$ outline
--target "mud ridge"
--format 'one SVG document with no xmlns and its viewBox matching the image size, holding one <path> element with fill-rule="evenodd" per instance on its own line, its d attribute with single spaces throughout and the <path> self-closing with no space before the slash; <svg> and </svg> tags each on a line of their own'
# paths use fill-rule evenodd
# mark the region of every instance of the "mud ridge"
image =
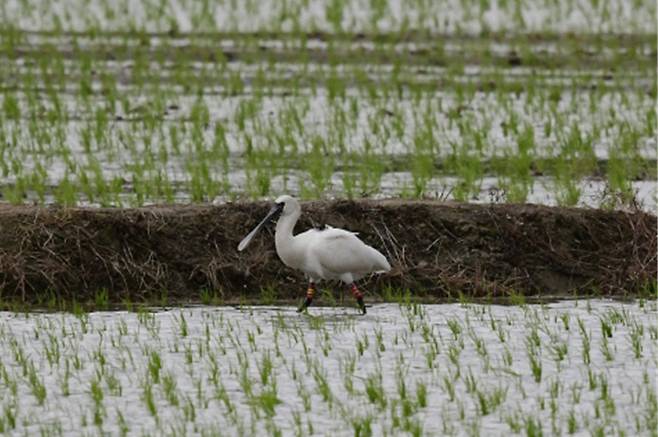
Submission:
<svg viewBox="0 0 658 437">
<path fill-rule="evenodd" d="M 646 213 L 522 205 L 481 205 L 399 200 L 371 201 L 340 201 L 303 202 L 303 214 L 296 231 L 324 223 L 358 232 L 361 238 L 384 253 L 394 266 L 390 273 L 365 280 L 363 286 L 369 293 L 382 295 L 391 290 L 409 289 L 415 295 L 441 298 L 462 294 L 476 296 L 593 294 L 627 296 L 656 290 L 657 217 Z M 72 208 L 0 205 L 0 295 L 3 300 L 34 301 L 46 293 L 65 300 L 86 301 L 105 289 L 110 301 L 147 301 L 164 295 L 179 301 L 198 301 L 201 290 L 209 290 L 227 300 L 243 297 L 257 299 L 266 287 L 273 291 L 278 301 L 300 298 L 305 287 L 303 275 L 284 267 L 275 254 L 272 226 L 260 235 L 244 253 L 236 252 L 237 243 L 265 214 L 271 205 L 266 202 L 240 202 L 216 206 L 159 206 L 131 209 Z M 340 284 L 324 284 L 340 293 Z"/>
</svg>

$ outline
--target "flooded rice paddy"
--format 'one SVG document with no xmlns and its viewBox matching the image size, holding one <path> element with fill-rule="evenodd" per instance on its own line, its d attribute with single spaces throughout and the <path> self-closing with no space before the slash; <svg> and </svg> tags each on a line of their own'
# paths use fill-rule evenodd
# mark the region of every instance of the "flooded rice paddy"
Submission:
<svg viewBox="0 0 658 437">
<path fill-rule="evenodd" d="M 5 202 L 105 206 L 136 206 L 155 203 L 200 203 L 269 198 L 288 192 L 306 199 L 375 197 L 434 198 L 471 202 L 534 202 L 555 205 L 654 209 L 656 204 L 655 73 L 654 3 L 646 2 L 570 0 L 525 2 L 514 1 L 414 2 L 356 0 L 264 2 L 200 2 L 180 0 L 153 2 L 92 0 L 10 1 L 0 8 L 1 21 L 13 24 L 0 31 L 0 138 L 0 199 Z"/>
<path fill-rule="evenodd" d="M 359 316 L 353 308 L 312 308 L 309 315 L 298 315 L 291 307 L 200 307 L 131 312 L 57 313 L 0 313 L 1 392 L 0 430 L 18 435 L 48 434 L 225 435 L 509 435 L 649 435 L 656 430 L 658 406 L 656 399 L 656 301 L 623 303 L 601 300 L 578 300 L 539 305 L 502 306 L 464 303 L 436 305 L 396 304 L 373 305 L 367 316 Z"/>
</svg>

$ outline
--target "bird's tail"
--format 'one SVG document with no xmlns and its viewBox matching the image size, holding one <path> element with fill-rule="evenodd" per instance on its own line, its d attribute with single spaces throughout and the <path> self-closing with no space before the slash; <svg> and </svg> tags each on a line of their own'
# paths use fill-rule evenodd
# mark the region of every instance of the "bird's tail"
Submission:
<svg viewBox="0 0 658 437">
<path fill-rule="evenodd" d="M 382 273 L 390 271 L 391 267 L 390 264 L 384 255 L 375 249 L 374 248 L 370 248 L 373 252 L 373 257 L 375 261 L 374 266 L 374 271 L 377 273 Z"/>
</svg>

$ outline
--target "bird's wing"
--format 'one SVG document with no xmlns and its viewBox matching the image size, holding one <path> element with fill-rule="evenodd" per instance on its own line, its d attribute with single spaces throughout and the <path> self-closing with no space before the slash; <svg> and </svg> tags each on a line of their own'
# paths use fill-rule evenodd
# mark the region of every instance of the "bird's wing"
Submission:
<svg viewBox="0 0 658 437">
<path fill-rule="evenodd" d="M 342 273 L 349 272 L 353 273 L 362 272 L 368 272 L 382 270 L 388 270 L 390 267 L 384 256 L 380 253 L 360 240 L 355 233 L 340 229 L 333 228 L 324 231 L 316 235 L 317 239 L 311 248 L 311 254 L 320 264 L 323 268 L 336 273 Z"/>
<path fill-rule="evenodd" d="M 326 225 L 327 227 L 322 231 L 321 238 L 325 240 L 346 239 L 355 238 L 358 233 L 353 232 L 338 228 L 336 228 Z M 361 242 L 358 238 L 355 239 Z"/>
</svg>

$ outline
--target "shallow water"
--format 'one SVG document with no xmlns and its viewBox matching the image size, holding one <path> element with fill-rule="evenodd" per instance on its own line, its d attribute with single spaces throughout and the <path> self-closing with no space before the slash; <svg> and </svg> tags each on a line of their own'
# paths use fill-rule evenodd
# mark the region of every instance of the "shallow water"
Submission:
<svg viewBox="0 0 658 437">
<path fill-rule="evenodd" d="M 353 308 L 311 308 L 310 316 L 298 315 L 291 307 L 199 307 L 136 313 L 98 312 L 85 315 L 0 313 L 1 394 L 0 425 L 12 429 L 6 412 L 15 416 L 14 432 L 32 434 L 41 431 L 118 433 L 122 428 L 132 434 L 172 432 L 261 435 L 279 430 L 284 434 L 353 435 L 357 426 L 369 426 L 375 436 L 416 430 L 428 435 L 524 432 L 531 426 L 540 426 L 546 435 L 567 432 L 639 435 L 647 434 L 656 421 L 656 302 L 622 303 L 604 300 L 578 301 L 516 306 L 461 304 L 410 306 L 386 304 L 372 306 L 367 316 L 358 316 Z M 541 378 L 536 379 L 531 370 L 531 355 L 541 367 Z M 46 389 L 40 405 L 38 392 L 41 384 Z M 275 402 L 267 405 L 268 394 Z"/>
</svg>

